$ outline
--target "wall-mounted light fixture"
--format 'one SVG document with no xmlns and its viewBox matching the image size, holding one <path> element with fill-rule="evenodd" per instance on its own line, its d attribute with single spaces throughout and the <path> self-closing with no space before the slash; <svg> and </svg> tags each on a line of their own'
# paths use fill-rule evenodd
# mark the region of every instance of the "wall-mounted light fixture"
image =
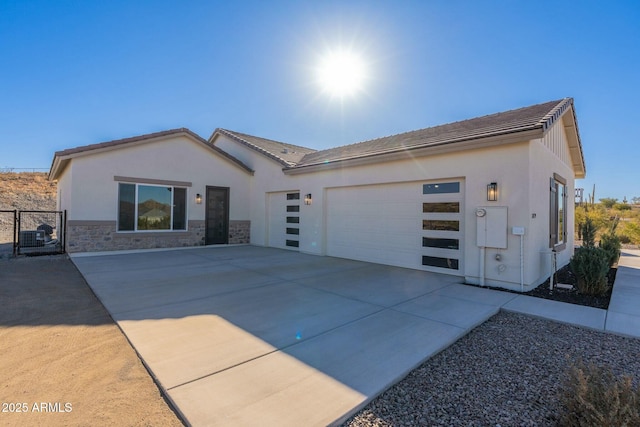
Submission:
<svg viewBox="0 0 640 427">
<path fill-rule="evenodd" d="M 199 193 L 197 193 L 195 199 L 196 204 L 201 204 L 202 202 L 202 195 Z"/>
<path fill-rule="evenodd" d="M 498 199 L 498 187 L 496 182 L 493 182 L 487 185 L 487 200 L 490 201 L 497 201 Z"/>
<path fill-rule="evenodd" d="M 312 195 L 313 194 L 309 193 L 305 195 L 304 200 L 305 205 L 311 205 L 312 203 Z"/>
</svg>

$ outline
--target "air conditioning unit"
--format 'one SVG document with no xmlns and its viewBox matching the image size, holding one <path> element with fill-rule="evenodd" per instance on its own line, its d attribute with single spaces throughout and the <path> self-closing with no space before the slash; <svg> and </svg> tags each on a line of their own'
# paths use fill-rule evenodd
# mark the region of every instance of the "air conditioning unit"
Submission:
<svg viewBox="0 0 640 427">
<path fill-rule="evenodd" d="M 44 246 L 45 240 L 45 235 L 44 231 L 40 230 L 26 230 L 20 231 L 19 240 L 19 245 L 22 247 L 40 247 Z"/>
</svg>

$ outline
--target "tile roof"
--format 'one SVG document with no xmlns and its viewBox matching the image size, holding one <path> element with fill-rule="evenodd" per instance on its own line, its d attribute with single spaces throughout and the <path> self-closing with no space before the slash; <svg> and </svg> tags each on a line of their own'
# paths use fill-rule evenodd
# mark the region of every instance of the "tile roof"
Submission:
<svg viewBox="0 0 640 427">
<path fill-rule="evenodd" d="M 506 136 L 528 131 L 540 131 L 540 136 L 573 105 L 573 98 L 565 98 L 531 106 L 413 131 L 319 151 L 309 148 L 268 139 L 220 128 L 216 129 L 207 142 L 189 129 L 181 128 L 64 150 L 55 153 L 53 169 L 56 160 L 75 156 L 86 151 L 111 148 L 117 146 L 180 133 L 185 133 L 253 174 L 251 169 L 242 162 L 214 145 L 216 135 L 224 135 L 280 163 L 284 170 L 294 170 L 317 165 L 332 164 L 346 160 L 370 158 L 375 156 L 432 147 L 436 147 L 486 138 Z M 584 175 L 584 161 L 574 110 L 572 120 L 576 123 L 573 149 L 575 153 L 574 166 L 578 168 L 578 175 Z"/>
<path fill-rule="evenodd" d="M 442 146 L 485 138 L 507 136 L 528 131 L 539 131 L 540 137 L 568 108 L 573 106 L 573 98 L 565 98 L 531 106 L 413 131 L 403 133 L 338 147 L 318 151 L 313 149 L 258 137 L 225 129 L 216 129 L 210 139 L 212 143 L 217 134 L 223 134 L 280 163 L 288 171 L 302 170 L 306 167 L 337 163 L 346 160 L 363 159 L 385 154 L 399 153 L 417 149 Z M 578 159 L 574 160 L 575 164 L 584 171 L 584 161 L 576 126 Z M 573 118 L 575 122 L 575 110 Z"/>
<path fill-rule="evenodd" d="M 223 134 L 277 161 L 286 167 L 293 167 L 298 163 L 308 154 L 316 152 L 316 150 L 304 147 L 267 139 L 229 130 L 220 128 L 214 131 L 210 142 L 217 133 Z"/>
<path fill-rule="evenodd" d="M 76 147 L 55 152 L 55 156 L 61 157 L 99 149 L 108 148 L 140 141 L 172 135 L 180 133 L 186 133 L 198 139 L 203 139 L 193 132 L 186 128 L 177 128 L 168 130 L 131 137 L 121 139 L 98 143 Z"/>
<path fill-rule="evenodd" d="M 301 167 L 347 160 L 421 148 L 437 146 L 482 138 L 511 134 L 524 131 L 539 129 L 544 132 L 574 101 L 570 98 L 552 101 L 527 107 L 456 122 L 399 134 L 315 152 L 304 156 L 295 166 Z"/>
<path fill-rule="evenodd" d="M 50 179 L 55 179 L 58 172 L 62 170 L 70 158 L 76 157 L 97 150 L 107 150 L 134 143 L 159 138 L 181 134 L 185 134 L 189 136 L 213 151 L 245 170 L 252 175 L 254 171 L 240 160 L 211 144 L 201 137 L 192 131 L 186 128 L 178 128 L 152 133 L 121 139 L 72 148 L 55 152 L 49 174 Z"/>
</svg>

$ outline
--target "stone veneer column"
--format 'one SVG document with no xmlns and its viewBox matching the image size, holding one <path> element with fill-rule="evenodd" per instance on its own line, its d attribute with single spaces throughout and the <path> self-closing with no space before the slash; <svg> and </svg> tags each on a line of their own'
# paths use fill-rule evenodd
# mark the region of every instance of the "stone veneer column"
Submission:
<svg viewBox="0 0 640 427">
<path fill-rule="evenodd" d="M 250 243 L 250 220 L 232 220 L 229 224 L 229 244 L 246 244 Z"/>
</svg>

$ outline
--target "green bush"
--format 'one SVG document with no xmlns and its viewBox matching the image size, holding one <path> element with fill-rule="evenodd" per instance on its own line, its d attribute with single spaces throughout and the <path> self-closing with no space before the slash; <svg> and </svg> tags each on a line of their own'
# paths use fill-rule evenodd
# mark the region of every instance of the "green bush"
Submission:
<svg viewBox="0 0 640 427">
<path fill-rule="evenodd" d="M 590 217 L 586 217 L 583 223 L 580 223 L 578 233 L 580 238 L 583 242 L 582 246 L 591 248 L 595 246 L 595 241 L 597 229 L 593 221 Z"/>
<path fill-rule="evenodd" d="M 609 209 L 613 207 L 618 201 L 618 199 L 616 198 L 603 198 L 598 200 L 600 201 L 600 202 L 604 207 Z"/>
<path fill-rule="evenodd" d="M 612 207 L 620 211 L 629 211 L 632 209 L 631 205 L 623 203 L 617 203 Z"/>
<path fill-rule="evenodd" d="M 568 427 L 581 426 L 640 426 L 640 391 L 638 387 L 633 387 L 632 378 L 627 376 L 617 378 L 610 369 L 599 367 L 593 365 L 585 366 L 581 361 L 571 366 L 560 393 L 560 400 L 564 411 L 561 416 L 559 425 Z"/>
<path fill-rule="evenodd" d="M 582 247 L 575 250 L 574 256 L 570 259 L 570 267 L 576 277 L 578 291 L 587 295 L 601 295 L 607 292 L 608 288 L 607 274 L 610 268 L 609 263 L 609 255 L 604 249 L 593 247 Z"/>
<path fill-rule="evenodd" d="M 621 244 L 622 246 L 621 238 L 614 234 L 610 233 L 601 235 L 599 247 L 604 250 L 607 254 L 608 258 L 609 267 L 612 267 L 618 260 L 620 256 L 621 252 Z"/>
<path fill-rule="evenodd" d="M 620 234 L 627 236 L 631 241 L 626 243 L 636 244 L 640 244 L 640 222 L 634 222 L 629 221 L 621 223 Z"/>
</svg>

